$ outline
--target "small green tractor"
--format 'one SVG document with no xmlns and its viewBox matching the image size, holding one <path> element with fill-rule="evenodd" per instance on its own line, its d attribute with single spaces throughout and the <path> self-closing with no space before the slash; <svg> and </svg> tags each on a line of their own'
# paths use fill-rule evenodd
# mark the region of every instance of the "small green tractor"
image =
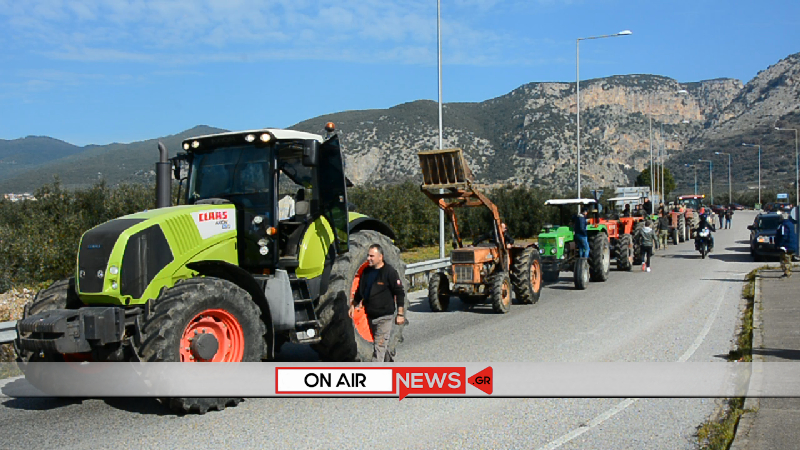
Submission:
<svg viewBox="0 0 800 450">
<path fill-rule="evenodd" d="M 607 224 L 602 223 L 592 224 L 587 216 L 587 233 L 590 251 L 588 259 L 579 257 L 579 251 L 572 226 L 571 217 L 579 206 L 584 209 L 598 206 L 595 199 L 550 199 L 544 204 L 559 207 L 559 224 L 547 224 L 539 235 L 538 241 L 543 270 L 543 279 L 548 282 L 554 282 L 558 280 L 560 271 L 573 272 L 574 285 L 578 289 L 586 289 L 590 280 L 603 282 L 607 280 L 610 268 L 611 251 Z"/>
<path fill-rule="evenodd" d="M 393 241 L 395 234 L 386 223 L 348 210 L 347 185 L 340 143 L 332 123 L 326 124 L 327 136 L 281 129 L 266 129 L 201 136 L 183 140 L 183 152 L 169 161 L 165 147 L 159 143 L 161 158 L 157 165 L 157 208 L 111 220 L 84 233 L 79 245 L 74 277 L 57 282 L 39 293 L 17 325 L 16 351 L 21 362 L 58 361 L 243 362 L 271 360 L 284 342 L 311 344 L 324 361 L 370 360 L 372 335 L 363 312 L 352 319 L 348 315 L 349 300 L 366 265 L 368 246 L 378 243 L 384 249 L 385 257 L 404 281 L 405 266 Z M 202 413 L 236 404 L 240 399 L 200 398 L 165 399 L 172 409 Z M 279 199 L 293 193 L 293 213 L 279 217 Z M 170 207 L 173 177 L 182 181 L 178 196 L 184 204 Z M 394 325 L 389 345 L 391 352 L 402 338 L 403 325 Z"/>
</svg>

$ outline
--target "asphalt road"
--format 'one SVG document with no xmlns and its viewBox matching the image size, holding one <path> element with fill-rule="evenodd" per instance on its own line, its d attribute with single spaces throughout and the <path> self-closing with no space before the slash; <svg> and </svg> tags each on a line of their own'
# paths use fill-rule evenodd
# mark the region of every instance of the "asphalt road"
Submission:
<svg viewBox="0 0 800 450">
<path fill-rule="evenodd" d="M 480 398 L 440 399 L 408 398 L 400 402 L 394 399 L 249 399 L 237 407 L 200 416 L 176 416 L 150 399 L 102 399 L 0 398 L 0 448 L 187 448 L 191 447 L 350 448 L 452 448 L 671 449 L 696 448 L 696 428 L 715 411 L 716 399 L 502 399 Z M 586 291 L 575 291 L 566 273 L 559 282 L 545 287 L 537 305 L 514 305 L 508 315 L 494 315 L 489 308 L 463 309 L 454 297 L 449 313 L 431 313 L 421 293 L 413 293 L 406 338 L 399 351 L 398 362 L 468 362 L 721 361 L 730 350 L 734 336 L 744 275 L 761 264 L 751 263 L 746 240 L 754 212 L 737 212 L 733 229 L 716 232 L 716 251 L 702 261 L 690 241 L 655 254 L 652 273 L 612 271 L 607 283 L 592 283 Z M 280 358 L 285 361 L 314 361 L 317 355 L 306 347 L 288 346 Z"/>
</svg>

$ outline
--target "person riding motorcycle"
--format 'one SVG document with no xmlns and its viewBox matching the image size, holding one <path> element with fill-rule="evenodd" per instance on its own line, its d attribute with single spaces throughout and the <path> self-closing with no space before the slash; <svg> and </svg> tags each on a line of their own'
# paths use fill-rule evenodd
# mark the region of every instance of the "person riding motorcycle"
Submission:
<svg viewBox="0 0 800 450">
<path fill-rule="evenodd" d="M 699 244 L 700 233 L 703 229 L 707 229 L 711 231 L 711 232 L 715 232 L 716 230 L 713 224 L 708 222 L 708 216 L 705 214 L 701 214 L 699 218 L 699 222 L 696 231 L 695 247 L 698 248 Z M 709 234 L 709 252 L 713 251 L 714 245 L 714 238 L 712 234 Z"/>
</svg>

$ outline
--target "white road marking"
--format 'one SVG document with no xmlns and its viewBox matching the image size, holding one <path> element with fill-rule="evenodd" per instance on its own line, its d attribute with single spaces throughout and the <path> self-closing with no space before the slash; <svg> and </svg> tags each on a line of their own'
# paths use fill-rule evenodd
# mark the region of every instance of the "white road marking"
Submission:
<svg viewBox="0 0 800 450">
<path fill-rule="evenodd" d="M 592 419 L 584 425 L 569 432 L 541 447 L 537 450 L 554 450 L 596 427 L 624 410 L 628 407 L 636 402 L 640 398 L 629 398 L 622 401 L 606 411 Z M 692 344 L 676 362 L 686 362 L 696 351 L 709 333 L 724 300 L 724 290 L 719 296 L 715 309 L 708 317 L 703 329 Z"/>
</svg>

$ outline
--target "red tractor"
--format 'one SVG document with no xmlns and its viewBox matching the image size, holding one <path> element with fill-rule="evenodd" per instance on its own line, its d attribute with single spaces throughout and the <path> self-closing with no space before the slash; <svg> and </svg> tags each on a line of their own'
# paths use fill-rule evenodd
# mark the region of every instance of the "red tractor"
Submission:
<svg viewBox="0 0 800 450">
<path fill-rule="evenodd" d="M 677 197 L 677 203 L 670 213 L 671 219 L 670 236 L 674 243 L 683 242 L 693 238 L 694 230 L 699 222 L 699 211 L 706 196 L 701 194 L 699 195 L 685 195 Z"/>
</svg>

